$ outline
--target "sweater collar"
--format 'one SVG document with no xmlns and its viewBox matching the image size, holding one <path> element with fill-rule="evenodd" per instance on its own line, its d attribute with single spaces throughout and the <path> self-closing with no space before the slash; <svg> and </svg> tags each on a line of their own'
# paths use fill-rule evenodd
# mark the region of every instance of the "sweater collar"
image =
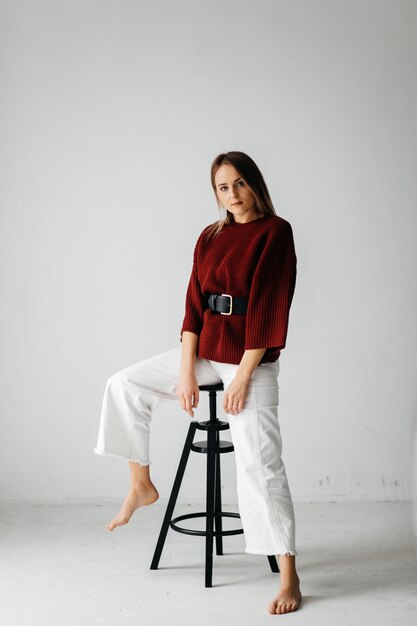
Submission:
<svg viewBox="0 0 417 626">
<path fill-rule="evenodd" d="M 235 221 L 234 221 L 228 225 L 237 228 L 245 228 L 257 223 L 262 222 L 269 217 L 268 215 L 264 215 L 248 222 L 244 223 L 239 223 Z"/>
</svg>

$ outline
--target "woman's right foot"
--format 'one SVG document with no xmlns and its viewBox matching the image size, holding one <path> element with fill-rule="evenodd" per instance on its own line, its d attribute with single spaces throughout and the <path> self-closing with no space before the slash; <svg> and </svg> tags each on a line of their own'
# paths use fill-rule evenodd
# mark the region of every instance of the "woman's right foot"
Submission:
<svg viewBox="0 0 417 626">
<path fill-rule="evenodd" d="M 148 485 L 142 485 L 137 487 L 131 488 L 123 503 L 119 512 L 116 516 L 106 527 L 109 531 L 113 531 L 118 526 L 127 524 L 135 510 L 140 507 L 152 504 L 159 498 L 159 494 L 156 488 L 153 484 Z"/>
</svg>

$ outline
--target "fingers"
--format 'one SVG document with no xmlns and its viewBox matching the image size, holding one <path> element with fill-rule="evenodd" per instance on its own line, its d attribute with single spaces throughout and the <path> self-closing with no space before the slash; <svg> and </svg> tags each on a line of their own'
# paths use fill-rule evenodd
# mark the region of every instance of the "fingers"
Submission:
<svg viewBox="0 0 417 626">
<path fill-rule="evenodd" d="M 194 417 L 194 413 L 193 408 L 197 408 L 199 403 L 199 395 L 198 391 L 192 392 L 186 392 L 177 394 L 182 408 L 184 410 L 192 417 Z"/>
<path fill-rule="evenodd" d="M 236 377 L 227 388 L 225 391 L 223 399 L 223 408 L 225 412 L 234 415 L 236 415 L 244 409 L 248 391 L 249 383 L 246 379 L 241 379 L 240 377 Z"/>
<path fill-rule="evenodd" d="M 177 393 L 182 409 L 186 411 L 191 417 L 194 417 L 194 413 L 193 409 L 198 407 L 199 401 L 199 388 L 190 392 Z M 223 410 L 228 414 L 236 415 L 244 409 L 245 405 L 245 401 L 233 395 L 229 395 L 225 394 L 223 402 Z"/>
<path fill-rule="evenodd" d="M 193 394 L 191 393 L 186 395 L 185 404 L 185 409 L 191 417 L 194 417 L 194 412 L 192 408 L 197 406 L 193 401 Z"/>
<path fill-rule="evenodd" d="M 226 397 L 224 400 L 223 407 L 224 411 L 233 415 L 236 415 L 244 409 L 244 403 L 245 402 L 240 399 L 235 399 L 232 397 Z"/>
</svg>

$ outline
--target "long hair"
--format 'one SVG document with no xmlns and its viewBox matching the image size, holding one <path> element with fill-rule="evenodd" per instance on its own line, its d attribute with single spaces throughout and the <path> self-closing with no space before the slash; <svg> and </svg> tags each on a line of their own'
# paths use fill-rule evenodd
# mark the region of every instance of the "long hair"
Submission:
<svg viewBox="0 0 417 626">
<path fill-rule="evenodd" d="M 221 203 L 216 192 L 215 175 L 222 164 L 231 164 L 237 171 L 255 197 L 256 207 L 257 211 L 264 215 L 276 215 L 275 210 L 268 189 L 261 172 L 256 164 L 251 157 L 244 153 L 239 151 L 231 151 L 219 154 L 213 161 L 211 168 L 211 183 L 219 210 L 221 209 Z M 216 236 L 225 226 L 235 221 L 233 215 L 230 211 L 226 210 L 226 215 L 224 219 L 221 218 L 209 226 L 206 235 L 207 238 Z"/>
</svg>

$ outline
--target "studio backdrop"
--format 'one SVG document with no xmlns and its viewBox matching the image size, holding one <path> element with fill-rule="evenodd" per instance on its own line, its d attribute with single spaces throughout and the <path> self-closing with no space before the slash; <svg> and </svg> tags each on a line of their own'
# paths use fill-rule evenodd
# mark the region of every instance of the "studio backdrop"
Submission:
<svg viewBox="0 0 417 626">
<path fill-rule="evenodd" d="M 412 493 L 416 411 L 416 119 L 416 2 L 406 1 L 278 0 L 136 1 L 13 0 L 1 2 L 1 258 L 0 497 L 5 498 L 57 498 L 123 496 L 128 483 L 127 463 L 94 455 L 105 383 L 113 372 L 178 345 L 194 244 L 202 229 L 220 217 L 210 183 L 210 164 L 218 153 L 237 149 L 250 155 L 262 170 L 277 213 L 292 224 L 298 261 L 297 279 L 286 346 L 280 357 L 280 417 L 284 459 L 294 500 L 406 500 Z M 151 448 L 152 476 L 162 496 L 168 496 L 190 418 L 175 401 L 161 404 L 153 416 Z M 204 464 L 198 454 L 189 463 L 182 498 L 199 502 L 204 494 Z M 234 455 L 225 455 L 224 466 L 225 501 L 235 501 Z M 205 419 L 209 404 L 203 393 L 196 415 Z"/>
</svg>

